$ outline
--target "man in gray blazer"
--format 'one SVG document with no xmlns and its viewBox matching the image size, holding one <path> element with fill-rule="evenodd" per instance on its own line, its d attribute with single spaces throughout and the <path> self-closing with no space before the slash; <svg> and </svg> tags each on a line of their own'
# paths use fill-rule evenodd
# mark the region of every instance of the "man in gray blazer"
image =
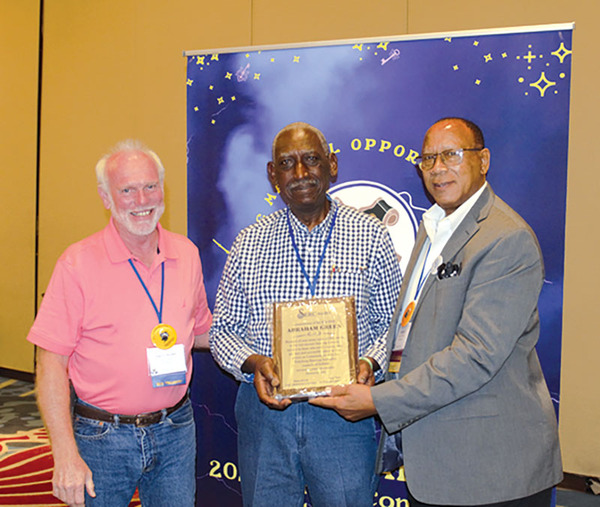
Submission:
<svg viewBox="0 0 600 507">
<path fill-rule="evenodd" d="M 550 506 L 552 487 L 563 479 L 555 414 L 535 349 L 540 330 L 537 304 L 544 277 L 542 256 L 536 237 L 525 221 L 493 192 L 485 177 L 491 161 L 480 128 L 462 118 L 446 118 L 435 123 L 426 134 L 419 163 L 426 189 L 436 203 L 423 216 L 388 336 L 388 361 L 385 383 L 372 387 L 357 384 L 331 388 L 331 396 L 312 400 L 317 405 L 332 408 L 351 421 L 378 413 L 384 427 L 378 455 L 378 472 L 391 471 L 404 463 L 411 507 L 425 505 Z"/>
</svg>

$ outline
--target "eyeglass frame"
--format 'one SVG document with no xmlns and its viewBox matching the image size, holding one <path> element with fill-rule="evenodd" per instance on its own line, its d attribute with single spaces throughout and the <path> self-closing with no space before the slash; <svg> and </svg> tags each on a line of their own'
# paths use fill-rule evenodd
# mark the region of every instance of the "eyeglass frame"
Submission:
<svg viewBox="0 0 600 507">
<path fill-rule="evenodd" d="M 455 167 L 463 161 L 465 151 L 481 151 L 485 149 L 485 147 L 480 148 L 462 148 L 450 149 L 442 151 L 437 153 L 427 154 L 426 153 L 427 157 L 433 157 L 433 163 L 431 167 L 427 169 L 422 169 L 423 159 L 422 155 L 416 157 L 417 167 L 423 172 L 428 172 L 432 170 L 436 163 L 438 156 L 440 156 L 442 163 L 448 167 Z M 460 153 L 460 161 L 455 164 L 447 164 L 446 159 L 446 154 L 451 152 Z"/>
</svg>

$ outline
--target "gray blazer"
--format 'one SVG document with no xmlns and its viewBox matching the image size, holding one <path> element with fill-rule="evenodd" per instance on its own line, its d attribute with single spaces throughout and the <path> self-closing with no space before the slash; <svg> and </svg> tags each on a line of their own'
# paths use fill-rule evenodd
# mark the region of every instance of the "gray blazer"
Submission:
<svg viewBox="0 0 600 507">
<path fill-rule="evenodd" d="M 401 431 L 407 484 L 413 496 L 422 502 L 436 504 L 471 504 L 500 502 L 527 496 L 557 484 L 563 478 L 555 413 L 535 349 L 539 334 L 538 300 L 544 277 L 542 255 L 534 233 L 521 217 L 497 196 L 488 186 L 449 240 L 442 253 L 444 263 L 449 261 L 462 267 L 460 275 L 441 279 L 435 274 L 429 275 L 412 318 L 412 325 L 397 380 L 387 375 L 387 381 L 372 388 L 374 403 L 384 426 L 378 456 L 378 471 L 382 472 L 385 447 L 394 441 L 388 435 Z M 405 279 L 409 280 L 426 235 L 421 223 Z M 407 282 L 400 295 L 388 337 L 388 352 L 392 347 Z"/>
</svg>

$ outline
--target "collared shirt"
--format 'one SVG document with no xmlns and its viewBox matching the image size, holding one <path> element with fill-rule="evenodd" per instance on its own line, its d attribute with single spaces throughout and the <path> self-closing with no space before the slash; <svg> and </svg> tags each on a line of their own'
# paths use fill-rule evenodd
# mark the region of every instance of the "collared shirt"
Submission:
<svg viewBox="0 0 600 507">
<path fill-rule="evenodd" d="M 445 261 L 440 255 L 451 236 L 482 194 L 488 183 L 484 182 L 480 189 L 462 204 L 452 213 L 447 215 L 439 205 L 435 204 L 423 214 L 422 221 L 428 237 L 423 244 L 422 248 L 409 280 L 404 281 L 409 284 L 403 300 L 402 315 L 411 301 L 417 302 L 426 277 L 436 273 L 436 268 Z M 393 349 L 403 349 L 404 344 L 397 341 Z"/>
<path fill-rule="evenodd" d="M 269 312 L 272 303 L 312 298 L 308 283 L 304 277 L 290 238 L 287 208 L 268 215 L 240 232 L 233 245 L 224 270 L 217 293 L 213 322 L 210 334 L 211 352 L 220 366 L 240 380 L 251 382 L 252 375 L 241 373 L 241 366 L 251 354 L 272 356 L 271 318 Z M 311 231 L 290 212 L 289 217 L 296 243 L 308 275 L 312 282 L 336 209 L 338 213 L 316 285 L 315 298 L 355 296 L 357 319 L 359 356 L 371 356 L 385 369 L 385 337 L 399 291 L 400 281 L 400 267 L 388 232 L 383 224 L 375 218 L 333 201 L 327 217 Z"/>
<path fill-rule="evenodd" d="M 157 306 L 161 303 L 161 264 L 165 262 L 163 322 L 174 327 L 178 342 L 185 346 L 188 384 L 192 373 L 191 351 L 195 335 L 206 333 L 211 325 L 211 314 L 207 305 L 198 250 L 186 237 L 159 228 L 159 253 L 150 269 L 131 255 L 119 235 L 112 220 L 103 230 L 69 247 L 58 260 L 35 321 L 27 337 L 29 341 L 49 351 L 69 357 L 68 369 L 75 391 L 82 400 L 113 413 L 135 414 L 163 409 L 177 403 L 186 392 L 187 385 L 153 388 L 147 362 L 146 349 L 154 346 L 151 340 L 151 331 L 158 323 L 158 318 L 150 301 L 128 261 L 132 259 Z"/>
</svg>

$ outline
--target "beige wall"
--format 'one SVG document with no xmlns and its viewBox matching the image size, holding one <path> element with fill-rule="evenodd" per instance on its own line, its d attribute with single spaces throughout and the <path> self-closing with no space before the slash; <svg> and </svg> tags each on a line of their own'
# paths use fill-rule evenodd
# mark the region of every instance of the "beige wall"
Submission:
<svg viewBox="0 0 600 507">
<path fill-rule="evenodd" d="M 35 303 L 34 277 L 35 269 L 35 232 L 38 74 L 39 22 L 39 0 L 0 0 L 0 180 L 2 184 L 0 237 L 3 244 L 0 250 L 0 367 L 32 372 L 33 358 L 33 347 L 23 339 L 34 317 Z"/>
<path fill-rule="evenodd" d="M 598 192 L 598 180 L 593 173 L 587 177 L 586 165 L 596 166 L 592 122 L 600 111 L 594 86 L 598 79 L 594 22 L 600 14 L 600 3 L 583 0 L 562 1 L 556 0 L 503 1 L 467 0 L 448 2 L 441 0 L 364 1 L 348 0 L 307 0 L 301 4 L 276 0 L 233 0 L 226 2 L 199 2 L 195 0 L 105 0 L 101 2 L 82 2 L 78 0 L 44 0 L 45 18 L 41 140 L 39 285 L 43 292 L 57 257 L 66 246 L 103 226 L 107 217 L 96 194 L 92 169 L 96 160 L 111 144 L 124 137 L 139 137 L 160 154 L 167 168 L 167 211 L 163 224 L 177 232 L 186 232 L 185 151 L 185 61 L 182 50 L 382 36 L 576 21 L 573 63 L 573 84 L 567 214 L 567 236 L 562 389 L 560 422 L 565 471 L 600 477 L 600 441 L 596 429 L 600 413 L 596 402 L 600 385 L 594 361 L 600 351 L 594 316 L 596 300 L 591 281 L 599 277 L 600 268 L 592 256 L 598 248 L 599 226 L 586 219 L 588 206 Z M 32 241 L 31 197 L 32 179 L 23 182 L 11 171 L 11 187 L 25 186 L 22 212 L 3 237 L 25 235 L 22 244 Z M 26 138 L 14 141 L 27 160 L 33 141 Z M 16 284 L 32 276 L 28 270 L 21 276 L 8 273 L 6 282 Z M 0 8 L 22 6 L 25 11 L 29 2 L 0 0 Z M 26 27 L 35 15 L 24 11 L 19 18 Z M 27 327 L 31 317 L 22 311 L 15 317 Z M 1 304 L 6 304 L 10 296 L 3 290 Z M 33 97 L 26 107 L 34 111 Z"/>
</svg>

